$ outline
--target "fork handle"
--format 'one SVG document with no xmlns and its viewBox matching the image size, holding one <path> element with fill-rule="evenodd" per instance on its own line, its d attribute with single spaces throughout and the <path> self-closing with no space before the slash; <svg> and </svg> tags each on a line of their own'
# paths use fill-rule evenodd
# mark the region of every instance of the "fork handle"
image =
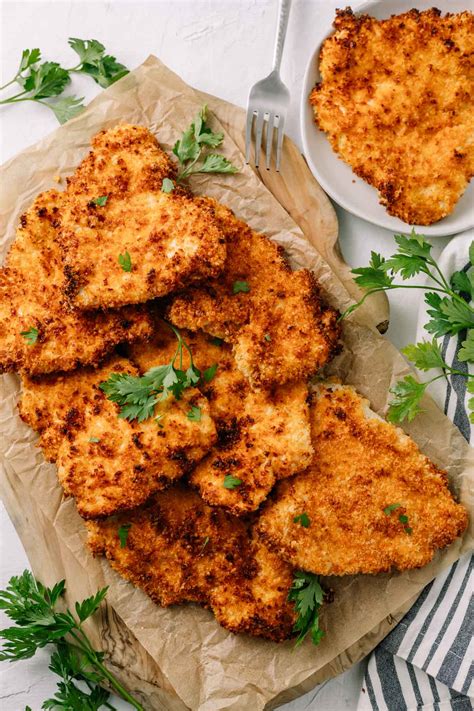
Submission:
<svg viewBox="0 0 474 711">
<path fill-rule="evenodd" d="M 279 72 L 287 29 L 292 0 L 280 0 L 279 7 L 278 31 L 275 46 L 273 64 L 273 71 Z"/>
</svg>

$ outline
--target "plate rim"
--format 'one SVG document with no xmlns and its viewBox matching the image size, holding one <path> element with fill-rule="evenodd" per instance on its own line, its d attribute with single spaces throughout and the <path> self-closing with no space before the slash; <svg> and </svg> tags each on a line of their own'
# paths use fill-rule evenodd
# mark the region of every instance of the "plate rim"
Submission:
<svg viewBox="0 0 474 711">
<path fill-rule="evenodd" d="M 395 216 L 391 216 L 381 204 L 380 206 L 384 211 L 383 217 L 378 218 L 367 215 L 355 205 L 348 203 L 343 193 L 334 191 L 331 184 L 321 174 L 313 159 L 309 144 L 307 126 L 308 99 L 313 83 L 309 76 L 313 73 L 315 63 L 320 52 L 322 44 L 333 32 L 332 20 L 329 28 L 321 37 L 308 60 L 304 74 L 300 104 L 300 127 L 304 156 L 312 173 L 325 192 L 341 207 L 351 214 L 370 223 L 393 232 L 396 228 L 391 221 L 396 220 L 404 222 Z M 427 236 L 444 237 L 459 234 L 474 228 L 474 208 L 470 219 L 467 224 L 460 226 L 443 226 L 444 218 L 431 225 L 412 225 L 408 223 L 403 223 L 406 227 L 405 232 L 409 233 L 413 227 L 418 233 L 423 233 Z M 354 12 L 364 12 L 375 6 L 383 4 L 383 0 L 366 0 L 360 3 L 354 3 Z M 350 168 L 355 178 L 358 178 L 350 166 L 337 155 L 331 147 L 334 158 Z M 316 126 L 313 119 L 310 126 L 324 134 L 324 140 L 328 140 L 323 131 Z M 377 188 L 363 181 L 368 186 L 377 193 Z"/>
</svg>

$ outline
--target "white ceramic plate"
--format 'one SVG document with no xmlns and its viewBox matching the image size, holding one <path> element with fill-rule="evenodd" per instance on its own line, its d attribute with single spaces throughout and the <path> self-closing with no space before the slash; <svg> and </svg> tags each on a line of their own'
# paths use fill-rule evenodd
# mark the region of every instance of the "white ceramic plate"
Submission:
<svg viewBox="0 0 474 711">
<path fill-rule="evenodd" d="M 410 231 L 411 227 L 399 219 L 388 214 L 383 206 L 379 204 L 377 190 L 355 175 L 350 167 L 337 156 L 323 132 L 316 127 L 308 97 L 315 84 L 320 80 L 318 61 L 321 44 L 333 31 L 332 26 L 323 29 L 322 33 L 316 38 L 317 46 L 309 62 L 304 79 L 301 106 L 301 128 L 304 153 L 311 170 L 322 187 L 338 204 L 353 214 L 396 233 Z M 380 19 L 405 12 L 414 7 L 421 10 L 436 6 L 443 12 L 458 12 L 469 8 L 470 0 L 373 0 L 371 1 L 352 5 L 355 12 L 364 11 Z M 429 236 L 444 236 L 461 232 L 474 226 L 474 184 L 472 180 L 469 186 L 451 214 L 435 224 L 417 228 L 420 233 Z"/>
</svg>

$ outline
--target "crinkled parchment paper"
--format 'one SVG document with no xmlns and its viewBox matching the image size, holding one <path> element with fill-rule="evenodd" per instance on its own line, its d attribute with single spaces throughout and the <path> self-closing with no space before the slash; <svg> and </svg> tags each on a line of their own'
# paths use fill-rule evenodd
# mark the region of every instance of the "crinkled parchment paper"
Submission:
<svg viewBox="0 0 474 711">
<path fill-rule="evenodd" d="M 85 530 L 72 500 L 63 500 L 53 466 L 44 462 L 33 432 L 20 421 L 16 407 L 19 391 L 18 377 L 9 374 L 2 379 L 0 404 L 3 499 L 28 553 L 35 574 L 47 584 L 66 577 L 69 600 L 79 599 L 108 583 L 108 604 L 91 630 L 98 644 L 108 652 L 115 673 L 139 695 L 147 709 L 254 710 L 274 707 L 310 689 L 315 684 L 343 670 L 369 652 L 401 616 L 426 583 L 473 546 L 472 529 L 425 568 L 407 573 L 329 579 L 336 600 L 324 609 L 323 626 L 328 633 L 317 648 L 308 643 L 294 652 L 292 642 L 281 644 L 234 636 L 218 626 L 210 613 L 192 605 L 162 609 L 114 573 L 105 561 L 92 559 L 85 546 Z M 1 256 L 5 255 L 20 215 L 40 191 L 58 186 L 52 178 L 70 174 L 88 150 L 93 134 L 120 121 L 146 124 L 168 151 L 200 107 L 201 98 L 154 57 L 150 60 L 96 98 L 84 113 L 4 165 L 1 176 Z M 296 266 L 313 269 L 332 303 L 342 309 L 351 301 L 343 287 L 285 211 L 249 169 L 228 133 L 224 143 L 224 153 L 243 170 L 235 176 L 199 176 L 192 183 L 195 190 L 214 195 L 257 229 L 265 232 L 285 247 Z M 374 409 L 383 414 L 390 385 L 408 370 L 403 358 L 387 340 L 355 320 L 344 325 L 344 352 L 330 365 L 330 372 L 353 384 L 369 399 Z M 437 464 L 448 468 L 452 486 L 467 506 L 472 502 L 473 454 L 457 430 L 427 397 L 424 412 L 406 429 Z"/>
</svg>

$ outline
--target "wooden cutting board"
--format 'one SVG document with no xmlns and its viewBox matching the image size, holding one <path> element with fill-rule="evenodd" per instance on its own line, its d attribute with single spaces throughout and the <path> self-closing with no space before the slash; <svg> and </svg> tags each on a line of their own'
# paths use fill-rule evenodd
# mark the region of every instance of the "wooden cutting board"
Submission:
<svg viewBox="0 0 474 711">
<path fill-rule="evenodd" d="M 282 152 L 281 171 L 253 168 L 256 173 L 265 185 L 298 225 L 308 240 L 337 275 L 346 290 L 355 301 L 360 300 L 365 292 L 354 282 L 350 267 L 344 260 L 338 240 L 338 223 L 336 213 L 330 200 L 312 174 L 303 156 L 291 139 L 284 137 Z M 245 126 L 246 114 L 245 110 L 218 98 L 201 92 L 197 92 L 204 102 L 218 115 L 221 122 L 241 151 L 245 155 Z M 385 333 L 389 324 L 389 304 L 385 293 L 381 292 L 371 296 L 358 310 L 358 321 L 372 327 L 376 327 L 380 333 Z M 263 157 L 260 163 L 264 166 Z"/>
</svg>

